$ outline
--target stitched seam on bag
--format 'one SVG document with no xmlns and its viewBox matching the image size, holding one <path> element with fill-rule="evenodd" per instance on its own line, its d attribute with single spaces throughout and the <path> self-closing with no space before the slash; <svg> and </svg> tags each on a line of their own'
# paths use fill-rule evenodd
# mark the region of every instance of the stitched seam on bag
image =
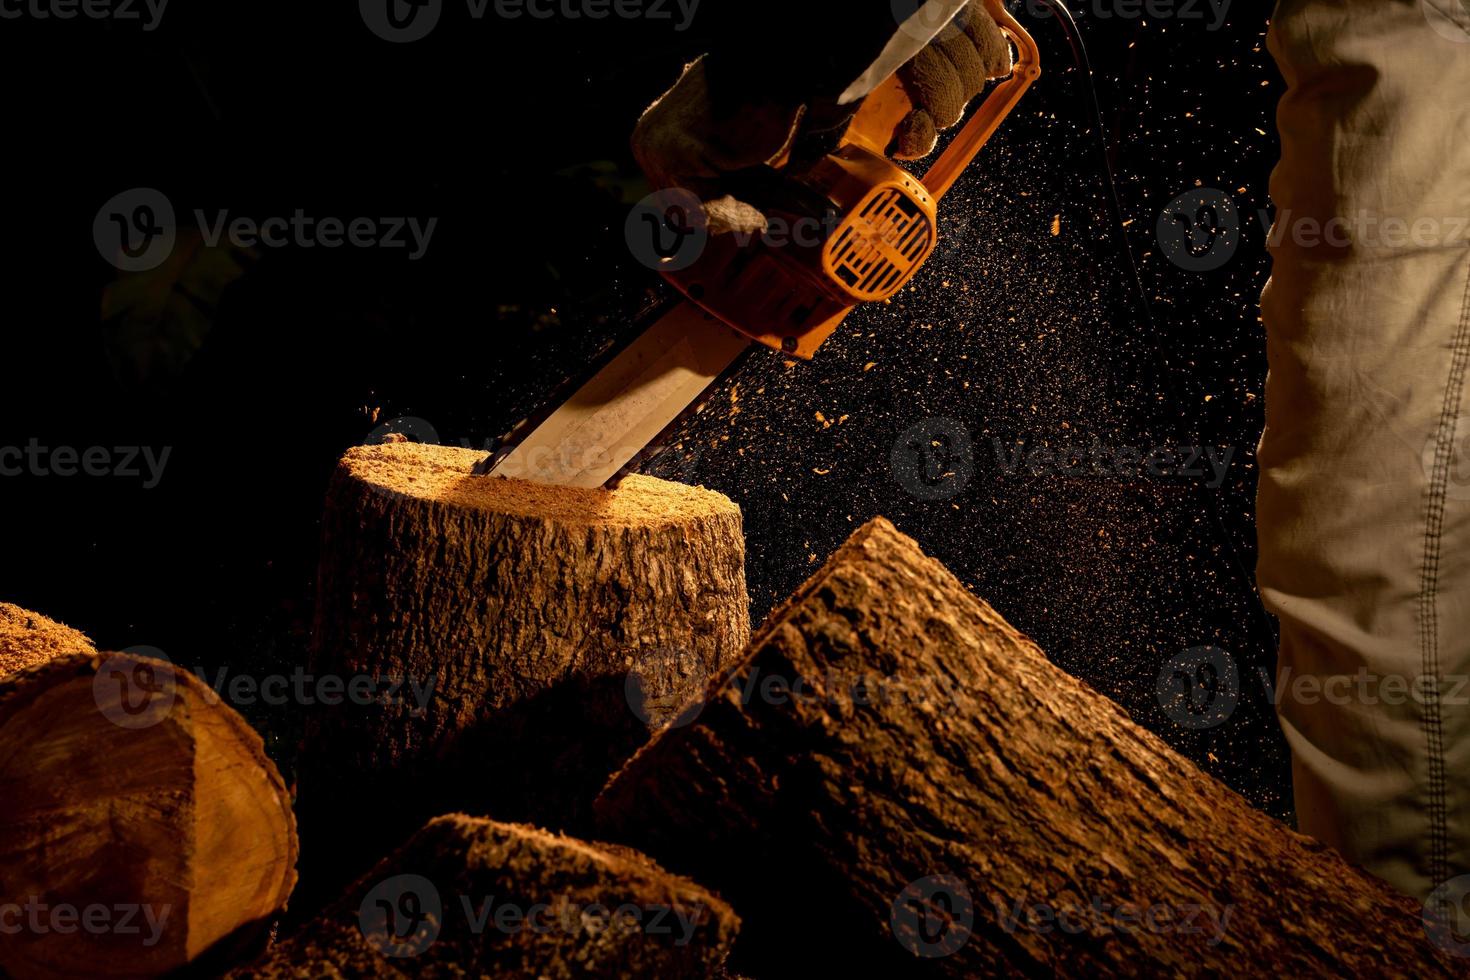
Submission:
<svg viewBox="0 0 1470 980">
<path fill-rule="evenodd" d="M 1434 462 L 1426 501 L 1424 553 L 1419 600 L 1421 660 L 1426 682 L 1422 688 L 1425 694 L 1421 724 L 1426 740 L 1428 776 L 1430 836 L 1429 872 L 1433 886 L 1448 880 L 1448 845 L 1446 783 L 1442 717 L 1440 709 L 1437 600 L 1440 557 L 1449 470 L 1470 345 L 1470 275 L 1467 276 L 1460 317 L 1452 343 L 1452 362 L 1436 434 Z"/>
</svg>

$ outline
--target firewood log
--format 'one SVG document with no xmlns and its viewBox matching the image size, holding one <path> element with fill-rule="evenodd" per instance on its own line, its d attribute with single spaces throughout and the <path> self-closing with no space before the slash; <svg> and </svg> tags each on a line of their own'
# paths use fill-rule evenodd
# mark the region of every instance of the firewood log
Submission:
<svg viewBox="0 0 1470 980">
<path fill-rule="evenodd" d="M 382 841 L 401 841 L 437 813 L 461 811 L 576 831 L 605 780 L 667 716 L 739 656 L 750 634 L 739 507 L 718 493 L 633 475 L 612 491 L 550 487 L 470 473 L 485 454 L 452 447 L 399 443 L 349 450 L 329 487 L 325 511 L 312 673 L 353 683 L 366 678 L 387 695 L 372 705 L 343 702 L 320 710 L 308 728 L 300 771 L 300 813 L 311 875 L 338 890 L 382 854 Z"/>
<path fill-rule="evenodd" d="M 258 734 L 194 675 L 160 660 L 126 654 L 82 651 L 53 654 L 0 679 L 0 971 L 16 980 L 69 977 L 149 977 L 200 964 L 222 962 L 262 946 L 274 918 L 283 908 L 295 882 L 296 839 L 289 795 Z M 47 628 L 41 648 L 63 650 L 82 645 L 77 634 Z M 26 646 L 7 647 L 13 657 Z"/>
<path fill-rule="evenodd" d="M 628 849 L 588 843 L 530 827 L 453 815 L 434 819 L 291 938 L 276 945 L 263 959 L 230 975 L 237 980 L 272 980 L 359 977 L 523 977 L 547 980 L 641 980 L 649 978 L 704 980 L 718 971 L 739 929 L 739 920 L 724 902 L 692 882 L 670 875 L 648 859 Z"/>
<path fill-rule="evenodd" d="M 1118 706 L 1050 663 L 1041 651 L 885 520 L 861 528 L 759 631 L 743 664 L 713 687 L 697 719 L 662 732 L 613 779 L 596 804 L 604 835 L 640 848 L 668 867 L 718 888 L 746 921 L 733 963 L 762 978 L 845 975 L 965 978 L 995 975 L 1432 976 L 1460 967 L 1425 937 L 1420 905 L 1259 811 L 1133 722 Z"/>
</svg>

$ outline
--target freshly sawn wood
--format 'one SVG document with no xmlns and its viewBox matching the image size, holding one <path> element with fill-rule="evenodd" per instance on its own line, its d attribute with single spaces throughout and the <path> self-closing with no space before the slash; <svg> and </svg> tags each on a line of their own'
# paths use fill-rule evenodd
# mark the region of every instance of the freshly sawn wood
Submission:
<svg viewBox="0 0 1470 980">
<path fill-rule="evenodd" d="M 564 488 L 471 474 L 484 453 L 450 447 L 398 443 L 351 449 L 340 462 L 326 498 L 313 669 L 318 677 L 340 676 L 346 686 L 364 678 L 389 695 L 368 706 L 345 702 L 324 708 L 307 734 L 300 778 L 303 833 L 311 851 L 337 865 L 322 872 L 339 887 L 437 813 L 461 811 L 575 830 L 602 784 L 668 715 L 737 659 L 750 635 L 741 516 L 736 504 L 710 491 L 633 475 L 614 490 Z"/>
<path fill-rule="evenodd" d="M 748 657 L 687 726 L 666 729 L 613 779 L 596 804 L 604 835 L 640 848 L 671 868 L 718 888 L 746 920 L 735 962 L 759 977 L 833 975 L 964 977 L 999 975 L 1432 976 L 1459 967 L 1426 938 L 1418 904 L 1260 812 L 1133 722 L 1111 702 L 1050 663 L 1038 648 L 887 522 L 879 518 L 861 529 L 758 632 Z"/>
<path fill-rule="evenodd" d="M 91 640 L 79 631 L 14 604 L 0 602 L 0 676 L 44 662 L 58 655 L 79 652 L 93 652 L 95 647 Z"/>
<path fill-rule="evenodd" d="M 702 980 L 714 975 L 726 957 L 740 922 L 725 903 L 693 883 L 669 874 L 648 859 L 628 849 L 588 843 L 529 827 L 453 815 L 433 820 L 291 938 L 275 946 L 262 960 L 230 975 L 238 980 L 271 980 L 358 977 L 484 977 L 609 980 L 653 978 Z"/>
<path fill-rule="evenodd" d="M 82 651 L 55 655 L 0 679 L 0 958 L 0 971 L 17 980 L 68 977 L 152 977 L 258 946 L 293 889 L 297 846 L 289 795 L 259 736 L 193 674 L 158 660 L 127 654 Z"/>
</svg>

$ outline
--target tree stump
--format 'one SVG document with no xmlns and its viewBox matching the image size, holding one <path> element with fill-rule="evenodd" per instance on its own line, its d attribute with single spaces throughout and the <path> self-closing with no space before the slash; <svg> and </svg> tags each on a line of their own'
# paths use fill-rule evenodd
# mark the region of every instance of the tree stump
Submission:
<svg viewBox="0 0 1470 980">
<path fill-rule="evenodd" d="M 41 663 L 61 654 L 95 651 L 95 647 L 87 637 L 78 631 L 39 614 L 9 603 L 0 603 L 0 676 Z"/>
<path fill-rule="evenodd" d="M 605 832 L 720 890 L 746 920 L 734 962 L 759 977 L 834 975 L 850 970 L 873 976 L 1116 975 L 1431 976 L 1457 967 L 1425 937 L 1420 906 L 1315 842 L 1273 821 L 1130 720 L 1120 708 L 1050 663 L 1038 648 L 887 522 L 879 518 L 862 529 L 759 630 L 747 658 L 687 726 L 667 729 L 633 758 L 597 801 Z M 788 941 L 797 922 L 803 942 Z"/>
<path fill-rule="evenodd" d="M 740 922 L 726 904 L 694 883 L 668 874 L 647 858 L 628 849 L 592 844 L 527 827 L 451 814 L 432 821 L 290 939 L 278 944 L 259 962 L 230 974 L 240 980 L 316 979 L 323 977 L 513 977 L 602 980 L 656 978 L 703 980 L 714 975 L 726 957 Z"/>
<path fill-rule="evenodd" d="M 148 977 L 249 952 L 264 942 L 272 919 L 283 909 L 295 880 L 296 837 L 289 795 L 259 736 L 193 674 L 162 661 L 127 654 L 78 652 L 58 654 L 0 679 L 0 924 L 0 971 L 17 980 L 60 977 Z M 43 647 L 73 646 L 77 636 L 53 632 Z"/>
<path fill-rule="evenodd" d="M 397 443 L 349 450 L 331 481 L 325 512 L 312 672 L 393 693 L 369 705 L 344 702 L 315 713 L 302 751 L 300 810 L 312 876 L 339 889 L 378 858 L 383 841 L 401 840 L 437 813 L 463 811 L 576 831 L 605 780 L 675 708 L 735 662 L 750 634 L 740 511 L 727 497 L 705 490 L 632 475 L 614 491 L 558 488 L 470 473 L 484 453 L 450 447 Z"/>
</svg>

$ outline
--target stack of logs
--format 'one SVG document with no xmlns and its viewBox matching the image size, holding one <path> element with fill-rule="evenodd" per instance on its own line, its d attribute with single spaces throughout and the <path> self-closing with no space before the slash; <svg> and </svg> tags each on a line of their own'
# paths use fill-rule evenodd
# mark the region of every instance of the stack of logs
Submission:
<svg viewBox="0 0 1470 980">
<path fill-rule="evenodd" d="M 1419 905 L 1257 811 L 1065 672 L 883 518 L 863 526 L 751 639 L 739 508 L 708 491 L 633 476 L 614 491 L 557 490 L 471 474 L 475 452 L 395 443 L 349 451 L 328 489 L 312 671 L 360 694 L 311 716 L 299 766 L 298 806 L 249 725 L 196 677 L 153 656 L 97 652 L 83 635 L 12 606 L 0 606 L 0 967 L 11 977 L 153 976 L 182 969 L 247 976 L 711 977 L 900 976 L 1218 974 L 1439 976 L 1459 964 L 1427 935 Z M 299 818 L 303 877 L 281 938 L 264 948 L 295 886 Z"/>
</svg>

